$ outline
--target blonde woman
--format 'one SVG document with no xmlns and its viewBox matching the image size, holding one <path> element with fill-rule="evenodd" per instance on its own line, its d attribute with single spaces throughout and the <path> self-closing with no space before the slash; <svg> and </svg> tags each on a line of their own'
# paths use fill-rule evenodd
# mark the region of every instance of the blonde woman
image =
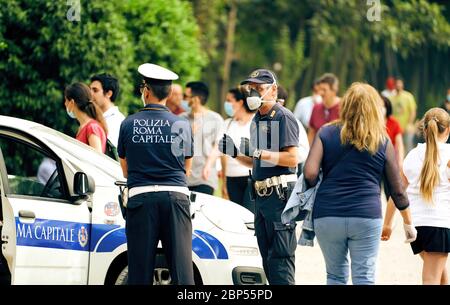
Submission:
<svg viewBox="0 0 450 305">
<path fill-rule="evenodd" d="M 340 119 L 321 128 L 315 138 L 304 169 L 304 177 L 309 185 L 314 186 L 318 181 L 320 167 L 323 173 L 323 178 L 316 195 L 313 212 L 314 230 L 326 264 L 327 284 L 347 284 L 350 264 L 353 284 L 374 284 L 376 265 L 382 227 L 382 213 L 380 197 L 380 182 L 384 172 L 394 201 L 404 219 L 405 231 L 408 241 L 415 240 L 415 230 L 411 223 L 408 198 L 403 190 L 394 148 L 386 134 L 383 115 L 381 110 L 382 101 L 376 90 L 368 84 L 354 83 L 342 98 Z"/>
<path fill-rule="evenodd" d="M 418 232 L 417 239 L 411 245 L 414 254 L 419 254 L 423 260 L 422 284 L 448 284 L 448 277 L 446 269 L 447 256 L 450 250 L 450 144 L 446 144 L 450 131 L 450 116 L 445 110 L 438 108 L 432 108 L 425 115 L 421 122 L 421 127 L 426 143 L 419 144 L 416 148 L 410 151 L 404 161 L 403 166 L 404 179 L 408 185 L 407 192 L 411 205 L 412 218 Z M 385 223 L 382 237 L 385 241 L 390 238 L 392 219 L 395 212 L 391 205 L 386 211 Z"/>
</svg>

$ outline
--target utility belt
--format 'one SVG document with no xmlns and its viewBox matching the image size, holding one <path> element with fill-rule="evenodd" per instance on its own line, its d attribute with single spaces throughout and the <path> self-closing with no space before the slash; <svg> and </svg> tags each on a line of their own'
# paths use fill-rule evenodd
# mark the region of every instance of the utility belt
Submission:
<svg viewBox="0 0 450 305">
<path fill-rule="evenodd" d="M 132 197 L 143 193 L 154 192 L 159 192 L 170 191 L 182 193 L 188 196 L 190 196 L 190 192 L 188 188 L 187 187 L 177 186 L 152 185 L 150 186 L 144 186 L 134 187 L 128 190 L 128 198 L 132 198 Z"/>
<path fill-rule="evenodd" d="M 254 187 L 257 195 L 261 197 L 267 197 L 271 196 L 274 190 L 274 188 L 281 200 L 286 198 L 285 194 L 287 191 L 289 181 L 290 182 L 295 182 L 299 179 L 296 174 L 291 174 L 289 175 L 285 175 L 275 176 L 259 181 L 254 181 Z"/>
</svg>

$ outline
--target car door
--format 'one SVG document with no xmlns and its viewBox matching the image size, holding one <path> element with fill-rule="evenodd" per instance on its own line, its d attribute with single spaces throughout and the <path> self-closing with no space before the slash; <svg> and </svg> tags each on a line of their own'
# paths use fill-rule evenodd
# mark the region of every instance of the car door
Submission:
<svg viewBox="0 0 450 305">
<path fill-rule="evenodd" d="M 12 284 L 87 284 L 89 259 L 90 213 L 86 200 L 72 200 L 67 183 L 67 165 L 47 147 L 30 136 L 12 130 L 0 129 L 0 159 L 1 199 L 3 215 L 2 242 L 2 252 L 8 263 Z"/>
</svg>

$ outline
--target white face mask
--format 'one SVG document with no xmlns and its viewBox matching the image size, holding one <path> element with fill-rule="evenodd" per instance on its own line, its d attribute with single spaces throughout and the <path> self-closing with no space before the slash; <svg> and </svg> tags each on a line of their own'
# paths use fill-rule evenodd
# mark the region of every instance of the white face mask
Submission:
<svg viewBox="0 0 450 305">
<path fill-rule="evenodd" d="M 315 104 L 322 103 L 322 96 L 318 94 L 314 95 L 313 96 L 313 101 Z"/>
<path fill-rule="evenodd" d="M 66 108 L 66 111 L 69 117 L 73 119 L 76 119 L 76 117 L 74 113 L 74 112 L 68 110 L 68 108 Z"/>
<path fill-rule="evenodd" d="M 271 85 L 263 95 L 264 96 L 260 96 L 258 92 L 254 89 L 251 89 L 250 95 L 246 100 L 249 109 L 253 111 L 259 109 L 264 101 L 263 98 L 269 93 L 271 88 L 276 84 L 274 83 L 271 84 Z"/>
</svg>

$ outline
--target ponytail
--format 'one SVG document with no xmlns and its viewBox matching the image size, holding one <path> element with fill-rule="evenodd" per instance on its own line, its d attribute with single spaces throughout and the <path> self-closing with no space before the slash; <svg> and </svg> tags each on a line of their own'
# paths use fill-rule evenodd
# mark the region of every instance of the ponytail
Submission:
<svg viewBox="0 0 450 305">
<path fill-rule="evenodd" d="M 100 109 L 96 104 L 92 102 L 90 89 L 87 85 L 78 82 L 70 85 L 66 87 L 64 92 L 65 98 L 69 99 L 73 99 L 79 110 L 87 114 L 90 118 L 95 119 L 102 127 L 106 134 L 108 133 L 107 126 L 106 122 Z"/>
<path fill-rule="evenodd" d="M 424 137 L 426 140 L 426 147 L 425 158 L 420 175 L 420 193 L 425 200 L 426 201 L 432 203 L 433 201 L 433 193 L 436 186 L 440 183 L 439 163 L 439 155 L 438 138 L 445 133 L 450 123 L 450 117 L 446 110 L 438 108 L 433 108 L 426 112 L 421 122 L 421 127 Z"/>
<path fill-rule="evenodd" d="M 103 116 L 103 114 L 101 110 L 96 104 L 91 101 L 90 101 L 85 105 L 84 109 L 80 109 L 84 112 L 90 117 L 95 120 L 100 124 L 104 131 L 107 136 L 108 132 L 108 131 L 106 122 Z"/>
<path fill-rule="evenodd" d="M 435 187 L 439 184 L 440 180 L 439 176 L 438 159 L 438 153 L 439 153 L 437 144 L 438 128 L 436 120 L 433 118 L 426 123 L 424 130 L 426 142 L 426 147 L 425 158 L 421 172 L 420 177 L 420 192 L 425 200 L 428 202 L 433 202 L 433 191 Z"/>
</svg>

